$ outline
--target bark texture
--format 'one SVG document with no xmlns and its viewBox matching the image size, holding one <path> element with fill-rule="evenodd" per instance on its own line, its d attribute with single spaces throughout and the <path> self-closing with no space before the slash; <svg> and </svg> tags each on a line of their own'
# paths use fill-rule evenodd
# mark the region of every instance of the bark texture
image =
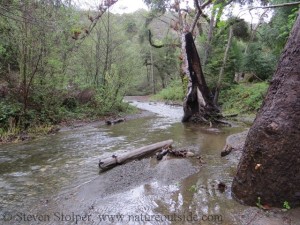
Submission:
<svg viewBox="0 0 300 225">
<path fill-rule="evenodd" d="M 232 192 L 234 197 L 244 203 L 250 205 L 256 205 L 258 197 L 262 198 L 260 203 L 278 207 L 282 207 L 285 200 L 293 207 L 300 205 L 300 17 L 298 17 L 281 57 L 276 71 L 263 104 L 246 139 L 243 155 L 239 164 L 237 173 L 233 181 L 232 188 Z"/>
<path fill-rule="evenodd" d="M 218 109 L 213 103 L 213 99 L 210 91 L 206 83 L 202 69 L 200 60 L 193 38 L 192 33 L 183 34 L 182 40 L 183 64 L 183 70 L 184 74 L 188 77 L 188 90 L 185 98 L 183 104 L 184 112 L 183 123 L 191 120 L 195 122 L 212 122 L 216 119 L 220 118 L 220 114 Z"/>
</svg>

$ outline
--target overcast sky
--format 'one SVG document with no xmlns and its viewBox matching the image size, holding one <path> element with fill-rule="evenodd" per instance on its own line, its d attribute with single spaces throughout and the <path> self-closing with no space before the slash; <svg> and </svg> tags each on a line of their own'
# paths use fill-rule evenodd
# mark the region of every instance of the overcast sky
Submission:
<svg viewBox="0 0 300 225">
<path fill-rule="evenodd" d="M 147 9 L 147 7 L 143 2 L 142 0 L 120 0 L 112 7 L 112 11 L 116 11 L 114 12 L 118 13 L 122 12 L 129 13 L 133 12 L 139 9 Z"/>
<path fill-rule="evenodd" d="M 147 7 L 143 2 L 143 0 L 118 0 L 118 2 L 114 4 L 111 8 L 111 12 L 116 13 L 131 13 L 139 9 L 147 9 Z M 244 6 L 244 9 L 240 9 L 238 5 L 235 5 L 233 9 L 233 14 L 238 16 L 244 19 L 248 22 L 257 23 L 258 20 L 263 11 L 262 9 L 258 10 L 252 10 L 250 15 L 249 10 L 244 10 L 249 6 Z M 92 9 L 96 7 L 101 1 L 102 0 L 77 0 L 78 3 L 82 8 L 87 9 Z M 269 18 L 265 18 L 267 22 L 270 18 L 270 14 L 269 13 Z"/>
<path fill-rule="evenodd" d="M 147 7 L 143 2 L 143 0 L 118 0 L 118 2 L 114 4 L 111 8 L 111 11 L 114 13 L 131 13 L 139 9 L 147 9 Z M 102 1 L 100 0 L 77 0 L 78 3 L 82 8 L 87 9 L 92 9 L 96 6 Z"/>
</svg>

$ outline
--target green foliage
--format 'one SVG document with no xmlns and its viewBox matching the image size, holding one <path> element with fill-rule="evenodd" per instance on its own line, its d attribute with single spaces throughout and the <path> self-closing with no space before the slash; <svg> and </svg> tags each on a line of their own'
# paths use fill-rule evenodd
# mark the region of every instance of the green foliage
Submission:
<svg viewBox="0 0 300 225">
<path fill-rule="evenodd" d="M 14 45 L 14 39 L 10 37 L 10 33 L 13 28 L 5 19 L 1 17 L 0 20 L 0 77 L 1 79 L 1 74 L 8 72 L 8 68 L 15 69 L 18 67 L 17 58 L 17 46 Z"/>
<path fill-rule="evenodd" d="M 260 82 L 262 83 L 248 84 L 243 84 L 235 85 L 226 90 L 221 91 L 220 96 L 220 103 L 222 104 L 222 108 L 224 112 L 229 114 L 232 113 L 252 113 L 250 112 L 256 113 L 261 106 L 263 100 L 268 87 L 268 84 L 264 82 Z"/>
<path fill-rule="evenodd" d="M 222 67 L 225 48 L 227 43 L 226 44 L 225 36 L 221 43 L 220 41 L 220 47 L 217 43 L 215 46 L 217 47 L 212 50 L 211 56 L 207 63 L 207 64 L 204 69 L 204 72 L 206 76 L 208 86 L 213 89 L 216 85 L 220 71 L 221 66 Z M 239 59 L 238 56 L 235 51 L 234 53 L 234 48 L 231 48 L 229 54 L 226 64 L 224 72 L 224 76 L 222 82 L 224 87 L 232 84 L 234 79 L 234 73 L 235 69 L 238 65 L 237 64 Z"/>
<path fill-rule="evenodd" d="M 288 7 L 280 7 L 275 9 L 275 12 L 271 20 L 268 24 L 263 24 L 259 29 L 259 34 L 258 38 L 263 44 L 269 47 L 274 55 L 278 58 L 281 53 L 282 49 L 283 49 L 288 38 L 291 30 L 296 19 L 298 14 L 299 6 L 292 6 Z M 286 1 L 280 0 L 274 0 L 273 3 L 276 4 L 294 2 L 290 0 Z"/>
<path fill-rule="evenodd" d="M 135 37 L 136 30 L 142 23 L 134 16 L 130 16 L 121 24 L 122 18 L 111 14 L 105 13 L 88 38 L 82 43 L 74 37 L 84 33 L 91 23 L 83 13 L 69 6 L 54 3 L 44 4 L 36 2 L 25 1 L 26 7 L 30 13 L 30 21 L 15 20 L 5 16 L 0 18 L 0 81 L 4 81 L 5 86 L 8 90 L 8 94 L 2 90 L 0 102 L 0 130 L 2 134 L 13 130 L 17 133 L 23 130 L 29 131 L 36 130 L 40 127 L 47 132 L 48 127 L 61 122 L 76 119 L 93 119 L 100 116 L 122 113 L 131 108 L 123 102 L 123 97 L 128 88 L 133 74 L 140 74 L 140 65 L 139 52 L 132 48 L 134 41 L 129 41 Z M 15 6 L 6 10 L 12 14 L 19 15 L 21 6 L 19 2 L 15 2 Z M 42 27 L 37 23 L 44 20 Z"/>
<path fill-rule="evenodd" d="M 95 100 L 96 108 L 98 108 L 97 113 L 99 115 L 105 115 L 105 114 L 122 112 L 126 111 L 126 104 L 123 103 L 123 97 L 126 91 L 126 80 L 122 79 L 121 80 L 122 73 L 120 69 L 115 66 L 111 73 L 106 76 L 106 85 L 101 87 L 97 89 L 97 93 L 95 97 Z"/>
<path fill-rule="evenodd" d="M 135 33 L 139 30 L 137 30 L 137 26 L 135 22 L 133 21 L 128 21 L 128 23 L 126 25 L 126 32 L 129 33 Z"/>
<path fill-rule="evenodd" d="M 286 210 L 290 210 L 291 208 L 288 201 L 284 201 L 283 205 L 283 209 Z"/>
<path fill-rule="evenodd" d="M 9 102 L 5 101 L 0 101 L 0 126 L 3 132 L 4 131 L 12 128 L 10 127 L 12 126 L 16 126 L 17 121 L 19 116 L 21 112 L 21 105 L 19 104 L 10 104 Z M 13 121 L 15 122 L 12 122 Z"/>
<path fill-rule="evenodd" d="M 74 111 L 77 107 L 78 103 L 76 99 L 74 97 L 70 97 L 65 99 L 64 98 L 63 105 L 64 107 L 65 105 L 66 109 L 68 109 L 70 111 Z"/>
<path fill-rule="evenodd" d="M 258 208 L 261 208 L 262 210 L 263 206 L 261 203 L 261 198 L 259 197 L 258 196 L 256 204 Z"/>
<path fill-rule="evenodd" d="M 247 44 L 242 41 L 238 40 L 239 41 L 235 40 L 232 42 L 231 53 L 234 57 L 233 58 L 235 69 L 234 67 L 234 72 L 239 72 L 243 71 L 243 62 L 244 52 L 246 45 Z"/>
<path fill-rule="evenodd" d="M 153 11 L 164 12 L 167 10 L 168 5 L 170 2 L 170 0 L 143 0 L 145 4 L 153 10 Z"/>
<path fill-rule="evenodd" d="M 238 20 L 234 22 L 232 26 L 233 30 L 233 34 L 236 38 L 241 39 L 245 41 L 247 41 L 250 35 L 249 34 L 249 30 L 247 22 L 245 20 L 235 19 Z"/>
<path fill-rule="evenodd" d="M 189 189 L 190 192 L 197 192 L 197 188 L 198 190 L 197 185 L 192 185 Z"/>
<path fill-rule="evenodd" d="M 157 94 L 153 97 L 156 99 L 163 100 L 180 101 L 183 101 L 184 95 L 183 86 L 182 88 L 182 83 L 178 78 L 177 80 L 173 80 L 168 86 L 168 87 L 162 90 Z"/>
<path fill-rule="evenodd" d="M 124 95 L 129 93 L 142 94 L 151 94 L 154 86 L 157 90 L 164 89 L 154 97 L 161 99 L 182 101 L 187 84 L 187 80 L 179 80 L 180 63 L 178 59 L 180 49 L 176 48 L 180 41 L 175 31 L 170 31 L 168 23 L 177 19 L 166 9 L 172 1 L 166 0 L 143 0 L 153 11 L 149 12 L 141 11 L 132 14 L 114 15 L 110 13 L 104 13 L 92 31 L 85 40 L 76 40 L 77 36 L 85 33 L 91 22 L 86 16 L 87 12 L 79 11 L 72 6 L 53 1 L 43 4 L 39 1 L 9 1 L 0 19 L 0 81 L 4 83 L 9 90 L 0 102 L 0 132 L 14 131 L 18 132 L 23 129 L 33 130 L 37 127 L 43 127 L 45 131 L 54 124 L 71 119 L 95 118 L 99 116 L 122 113 L 130 108 L 122 100 Z M 222 87 L 227 89 L 220 94 L 225 110 L 250 111 L 256 111 L 259 107 L 268 84 L 239 85 L 232 87 L 234 72 L 245 72 L 254 73 L 262 79 L 267 79 L 272 75 L 275 62 L 296 17 L 295 6 L 288 9 L 276 9 L 277 18 L 273 18 L 270 24 L 263 24 L 247 51 L 244 50 L 248 44 L 248 24 L 238 19 L 225 21 L 221 20 L 224 8 L 224 3 L 215 3 L 214 8 L 216 12 L 216 26 L 211 46 L 211 53 L 204 68 L 207 81 L 210 87 L 214 87 L 221 67 L 228 36 L 228 27 L 232 25 L 235 37 L 226 64 Z M 148 42 L 148 31 L 149 27 L 153 32 L 154 43 L 165 44 L 165 47 L 159 49 L 151 48 Z M 91 90 L 90 95 L 84 102 L 79 95 L 86 90 Z M 207 36 L 201 34 L 199 38 L 201 44 L 207 41 Z M 205 46 L 198 46 L 202 53 Z M 32 19 L 22 21 L 23 17 Z M 204 25 L 202 31 L 206 30 Z"/>
<path fill-rule="evenodd" d="M 247 53 L 244 55 L 242 65 L 242 71 L 249 73 L 253 73 L 260 78 L 260 79 L 265 80 L 272 77 L 273 74 L 275 69 L 276 58 L 269 52 L 265 52 L 259 43 L 251 43 L 249 45 Z"/>
</svg>

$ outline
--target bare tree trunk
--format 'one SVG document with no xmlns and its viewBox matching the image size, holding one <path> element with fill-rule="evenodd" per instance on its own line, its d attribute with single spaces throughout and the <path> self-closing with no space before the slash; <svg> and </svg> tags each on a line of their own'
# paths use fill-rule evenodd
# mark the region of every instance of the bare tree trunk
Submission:
<svg viewBox="0 0 300 225">
<path fill-rule="evenodd" d="M 110 20 L 110 12 L 108 7 L 107 12 L 107 24 L 103 23 L 104 24 L 104 28 L 106 32 L 106 36 L 104 40 L 105 48 L 104 65 L 102 72 L 102 85 L 106 86 L 106 76 L 109 71 L 110 71 L 110 67 L 111 49 L 111 44 L 110 25 L 111 27 Z"/>
<path fill-rule="evenodd" d="M 188 78 L 188 88 L 186 96 L 183 103 L 184 112 L 184 116 L 182 120 L 184 122 L 190 121 L 206 123 L 215 121 L 218 118 L 220 118 L 219 110 L 217 108 L 213 103 L 213 100 L 209 89 L 206 83 L 202 69 L 200 60 L 193 38 L 192 34 L 190 32 L 182 35 L 182 48 L 183 60 L 182 69 L 184 73 Z"/>
<path fill-rule="evenodd" d="M 97 88 L 99 85 L 100 68 L 100 62 L 102 53 L 101 50 L 100 46 L 101 38 L 102 35 L 101 30 L 96 28 L 96 38 L 95 59 L 95 66 L 94 83 Z M 104 82 L 103 79 L 102 82 Z M 102 75 L 104 76 L 103 73 Z"/>
<path fill-rule="evenodd" d="M 213 36 L 214 26 L 215 20 L 216 8 L 215 10 L 213 7 L 211 16 L 210 21 L 209 30 L 207 40 L 205 44 L 205 52 L 203 60 L 203 66 L 205 66 L 207 62 L 207 60 L 210 54 L 211 50 L 211 44 Z"/>
<path fill-rule="evenodd" d="M 151 47 L 150 49 L 151 63 L 151 76 L 152 82 L 153 94 L 156 94 L 155 77 L 154 79 L 154 70 L 153 55 Z"/>
<path fill-rule="evenodd" d="M 231 47 L 233 36 L 233 30 L 231 26 L 230 25 L 229 31 L 229 35 L 227 44 L 226 49 L 224 55 L 222 66 L 219 73 L 219 76 L 217 84 L 213 102 L 214 102 L 214 105 L 217 105 L 219 97 L 219 95 L 221 88 L 223 78 L 226 65 L 226 62 L 228 58 L 229 52 L 229 51 Z"/>
<path fill-rule="evenodd" d="M 161 80 L 162 89 L 166 88 L 166 79 L 164 73 L 163 75 L 163 71 L 160 76 Z"/>
<path fill-rule="evenodd" d="M 300 206 L 300 153 L 299 149 L 300 141 L 300 65 L 300 17 L 298 17 L 281 57 L 276 71 L 263 104 L 247 137 L 242 157 L 238 167 L 237 173 L 233 181 L 232 190 L 234 197 L 244 203 L 251 205 L 255 205 L 259 196 L 261 200 L 261 204 L 267 204 L 273 206 L 282 207 L 285 200 L 293 207 Z"/>
<path fill-rule="evenodd" d="M 150 69 L 149 71 L 148 65 L 146 65 L 147 73 L 147 84 L 150 85 Z"/>
<path fill-rule="evenodd" d="M 21 26 L 23 36 L 21 42 L 21 47 L 20 51 L 21 53 L 20 68 L 20 72 L 22 79 L 22 87 L 21 92 L 22 90 L 23 104 L 23 113 L 26 114 L 27 110 L 28 100 L 27 91 L 27 84 L 28 66 L 29 42 L 28 44 L 29 34 L 28 21 L 24 19 Z M 21 9 L 22 13 L 22 14 L 25 18 L 27 15 L 28 5 L 26 4 L 24 4 Z"/>
</svg>

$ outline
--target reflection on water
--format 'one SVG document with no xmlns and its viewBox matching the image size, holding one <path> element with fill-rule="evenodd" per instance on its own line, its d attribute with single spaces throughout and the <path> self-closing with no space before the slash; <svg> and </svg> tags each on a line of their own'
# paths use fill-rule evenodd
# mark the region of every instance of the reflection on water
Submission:
<svg viewBox="0 0 300 225">
<path fill-rule="evenodd" d="M 231 200 L 229 189 L 222 193 L 216 190 L 219 181 L 224 182 L 228 187 L 232 178 L 230 165 L 226 159 L 220 157 L 220 152 L 224 145 L 226 137 L 230 134 L 243 130 L 243 128 L 221 128 L 214 130 L 191 124 L 183 124 L 179 122 L 182 115 L 182 108 L 168 106 L 161 104 L 154 104 L 134 102 L 139 107 L 155 112 L 157 116 L 133 120 L 113 126 L 107 126 L 98 127 L 94 125 L 86 126 L 29 142 L 16 144 L 9 144 L 0 146 L 0 195 L 1 199 L 0 210 L 5 211 L 35 210 L 39 204 L 43 205 L 47 202 L 73 190 L 99 177 L 97 164 L 100 157 L 110 156 L 112 152 L 117 151 L 122 152 L 148 144 L 168 139 L 174 139 L 174 147 L 193 147 L 195 153 L 201 155 L 206 163 L 201 167 L 200 171 L 178 182 L 163 183 L 155 179 L 151 179 L 126 191 L 107 196 L 103 199 L 97 199 L 93 202 L 104 202 L 100 208 L 95 208 L 94 213 L 148 214 L 170 215 L 175 213 L 184 215 L 188 212 L 192 212 L 198 215 L 209 214 L 221 214 L 225 216 L 225 222 L 229 220 L 228 224 L 234 224 L 229 212 L 233 209 L 241 206 Z M 197 159 L 191 159 L 191 164 L 197 164 Z M 183 224 L 185 223 L 173 221 L 172 224 Z M 144 224 L 140 221 L 129 224 Z M 164 224 L 153 221 L 149 224 Z"/>
</svg>

